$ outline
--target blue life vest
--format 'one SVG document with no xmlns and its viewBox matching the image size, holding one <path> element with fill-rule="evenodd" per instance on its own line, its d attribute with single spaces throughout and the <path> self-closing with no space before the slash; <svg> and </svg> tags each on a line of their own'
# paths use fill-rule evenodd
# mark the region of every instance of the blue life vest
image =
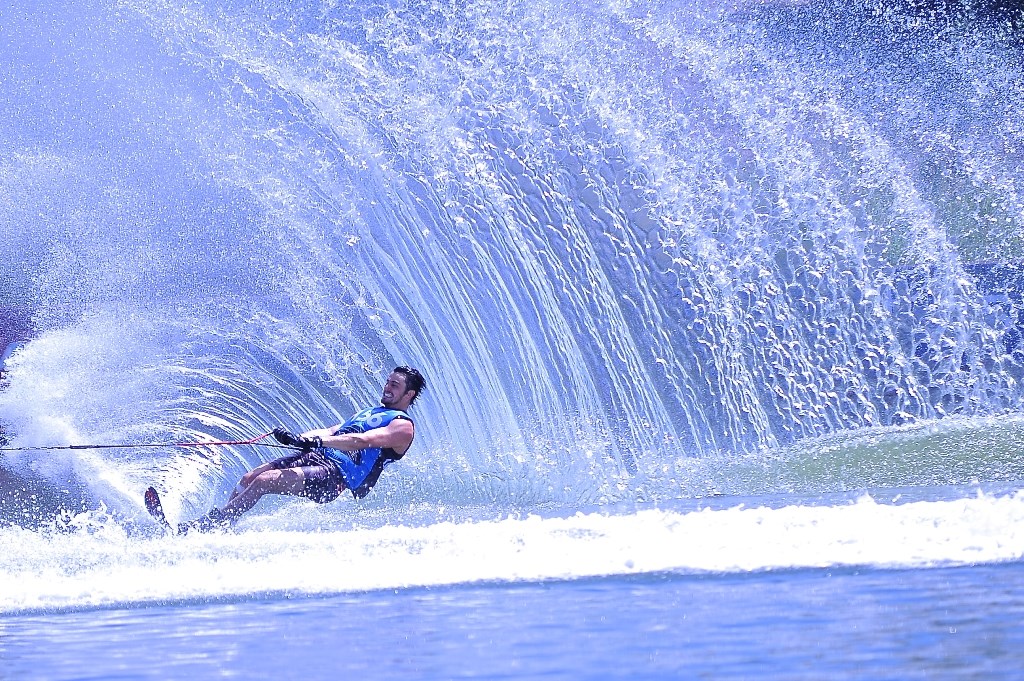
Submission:
<svg viewBox="0 0 1024 681">
<path fill-rule="evenodd" d="M 399 454 L 393 448 L 370 448 L 348 452 L 325 447 L 323 451 L 339 468 L 346 484 L 356 498 L 363 498 L 376 483 L 384 468 L 391 463 L 402 458 L 404 453 Z M 361 411 L 350 418 L 335 431 L 332 435 L 362 433 L 389 425 L 396 418 L 412 419 L 403 411 L 378 406 Z"/>
</svg>

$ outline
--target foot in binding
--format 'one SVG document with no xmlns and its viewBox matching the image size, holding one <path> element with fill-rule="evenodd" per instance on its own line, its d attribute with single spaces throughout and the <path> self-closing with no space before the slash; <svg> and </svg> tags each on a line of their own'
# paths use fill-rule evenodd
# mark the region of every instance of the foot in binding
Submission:
<svg viewBox="0 0 1024 681">
<path fill-rule="evenodd" d="M 207 514 L 189 522 L 178 523 L 177 529 L 178 535 L 185 535 L 191 532 L 207 533 L 216 530 L 230 528 L 234 518 L 217 508 L 213 508 Z"/>
</svg>

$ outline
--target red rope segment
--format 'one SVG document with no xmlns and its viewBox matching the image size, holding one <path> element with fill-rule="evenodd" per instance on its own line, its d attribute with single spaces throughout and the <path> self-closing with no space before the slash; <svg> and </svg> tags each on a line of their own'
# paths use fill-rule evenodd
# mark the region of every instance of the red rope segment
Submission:
<svg viewBox="0 0 1024 681">
<path fill-rule="evenodd" d="M 254 444 L 263 439 L 273 434 L 273 430 L 248 440 L 234 441 L 200 442 L 189 442 L 173 443 L 173 446 L 183 447 L 204 446 L 245 445 L 249 445 Z"/>
</svg>

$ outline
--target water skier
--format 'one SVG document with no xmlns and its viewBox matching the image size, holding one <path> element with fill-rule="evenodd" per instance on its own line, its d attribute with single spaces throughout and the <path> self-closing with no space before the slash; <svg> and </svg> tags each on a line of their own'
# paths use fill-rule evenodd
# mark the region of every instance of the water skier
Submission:
<svg viewBox="0 0 1024 681">
<path fill-rule="evenodd" d="M 282 444 L 300 448 L 301 452 L 265 463 L 244 474 L 225 504 L 190 522 L 178 524 L 178 534 L 185 534 L 192 530 L 205 531 L 232 523 L 267 494 L 302 496 L 322 504 L 332 501 L 346 488 L 358 499 L 367 494 L 388 464 L 402 458 L 413 442 L 416 427 L 407 412 L 425 387 L 425 380 L 417 369 L 401 365 L 392 371 L 383 387 L 380 405 L 360 411 L 345 422 L 331 427 L 312 430 L 296 435 L 278 427 L 272 434 Z M 146 507 L 155 518 L 168 526 L 156 490 L 151 487 L 145 493 Z"/>
</svg>

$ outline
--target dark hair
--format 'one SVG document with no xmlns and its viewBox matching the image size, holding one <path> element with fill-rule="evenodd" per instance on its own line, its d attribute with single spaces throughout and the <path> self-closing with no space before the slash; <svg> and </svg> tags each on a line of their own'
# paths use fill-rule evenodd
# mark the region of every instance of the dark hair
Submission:
<svg viewBox="0 0 1024 681">
<path fill-rule="evenodd" d="M 410 402 L 410 407 L 426 387 L 425 379 L 417 369 L 402 365 L 394 368 L 392 372 L 402 374 L 405 378 L 406 390 L 413 390 L 416 394 Z"/>
</svg>

